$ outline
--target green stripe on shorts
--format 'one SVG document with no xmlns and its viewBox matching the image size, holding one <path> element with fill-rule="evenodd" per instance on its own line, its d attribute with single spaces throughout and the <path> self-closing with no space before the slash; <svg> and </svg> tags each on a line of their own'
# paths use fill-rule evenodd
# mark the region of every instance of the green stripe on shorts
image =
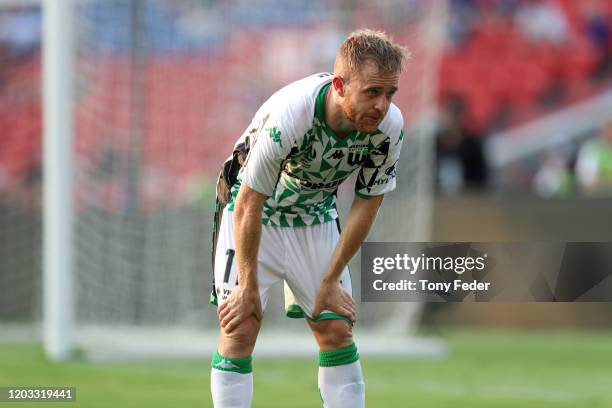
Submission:
<svg viewBox="0 0 612 408">
<path fill-rule="evenodd" d="M 348 317 L 331 312 L 327 312 L 321 313 L 318 317 L 314 318 L 307 315 L 299 305 L 291 305 L 286 308 L 286 316 L 290 318 L 302 318 L 306 317 L 311 321 L 336 320 L 346 320 L 352 327 L 353 323 Z"/>
</svg>

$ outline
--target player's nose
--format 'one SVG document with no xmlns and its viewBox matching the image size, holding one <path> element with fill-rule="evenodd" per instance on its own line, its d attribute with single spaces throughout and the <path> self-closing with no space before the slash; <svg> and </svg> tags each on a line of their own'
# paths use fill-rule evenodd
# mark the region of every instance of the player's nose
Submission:
<svg viewBox="0 0 612 408">
<path fill-rule="evenodd" d="M 387 100 L 382 94 L 381 97 L 377 98 L 374 105 L 374 109 L 376 110 L 378 114 L 382 115 L 386 110 L 387 104 Z"/>
</svg>

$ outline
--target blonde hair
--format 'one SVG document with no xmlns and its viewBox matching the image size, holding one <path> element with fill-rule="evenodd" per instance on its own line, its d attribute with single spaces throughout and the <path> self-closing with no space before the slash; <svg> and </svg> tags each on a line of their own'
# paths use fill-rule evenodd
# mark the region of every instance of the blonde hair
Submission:
<svg viewBox="0 0 612 408">
<path fill-rule="evenodd" d="M 367 60 L 372 60 L 378 65 L 378 69 L 385 73 L 400 73 L 406 60 L 410 58 L 410 53 L 406 48 L 395 43 L 383 32 L 367 29 L 352 32 L 348 37 L 341 45 L 337 55 L 334 67 L 335 73 L 342 73 L 348 76 L 360 73 L 364 65 Z"/>
</svg>

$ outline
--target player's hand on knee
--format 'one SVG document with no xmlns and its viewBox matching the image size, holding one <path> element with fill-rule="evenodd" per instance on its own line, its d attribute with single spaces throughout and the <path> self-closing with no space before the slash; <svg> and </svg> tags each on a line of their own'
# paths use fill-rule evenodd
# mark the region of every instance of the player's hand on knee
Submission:
<svg viewBox="0 0 612 408">
<path fill-rule="evenodd" d="M 230 333 L 240 325 L 248 317 L 253 316 L 260 322 L 263 317 L 261 302 L 258 289 L 256 288 L 244 287 L 239 285 L 233 289 L 229 297 L 221 305 L 218 309 L 218 315 L 221 326 L 226 332 Z"/>
<path fill-rule="evenodd" d="M 312 314 L 314 318 L 318 317 L 324 310 L 328 310 L 332 312 L 346 317 L 355 323 L 356 317 L 356 305 L 351 295 L 343 289 L 339 282 L 335 281 L 329 282 L 323 281 L 320 286 L 314 308 Z"/>
</svg>

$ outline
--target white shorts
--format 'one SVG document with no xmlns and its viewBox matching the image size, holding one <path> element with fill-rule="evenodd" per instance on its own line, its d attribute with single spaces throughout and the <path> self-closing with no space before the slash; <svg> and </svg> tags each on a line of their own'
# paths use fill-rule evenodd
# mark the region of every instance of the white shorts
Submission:
<svg viewBox="0 0 612 408">
<path fill-rule="evenodd" d="M 312 320 L 343 319 L 351 322 L 348 318 L 325 310 L 316 319 L 312 319 L 312 313 L 320 283 L 326 271 L 340 234 L 338 225 L 335 221 L 318 225 L 302 227 L 277 227 L 262 225 L 262 232 L 257 261 L 259 289 L 262 307 L 264 311 L 268 300 L 270 287 L 284 280 L 285 311 L 288 317 L 297 318 L 307 317 Z M 234 256 L 235 252 L 233 233 L 233 214 L 225 208 L 223 213 L 216 250 L 214 265 L 214 293 L 211 302 L 219 305 L 226 299 L 237 284 L 237 270 Z M 340 284 L 352 296 L 352 286 L 348 267 L 345 267 L 340 277 Z"/>
</svg>

